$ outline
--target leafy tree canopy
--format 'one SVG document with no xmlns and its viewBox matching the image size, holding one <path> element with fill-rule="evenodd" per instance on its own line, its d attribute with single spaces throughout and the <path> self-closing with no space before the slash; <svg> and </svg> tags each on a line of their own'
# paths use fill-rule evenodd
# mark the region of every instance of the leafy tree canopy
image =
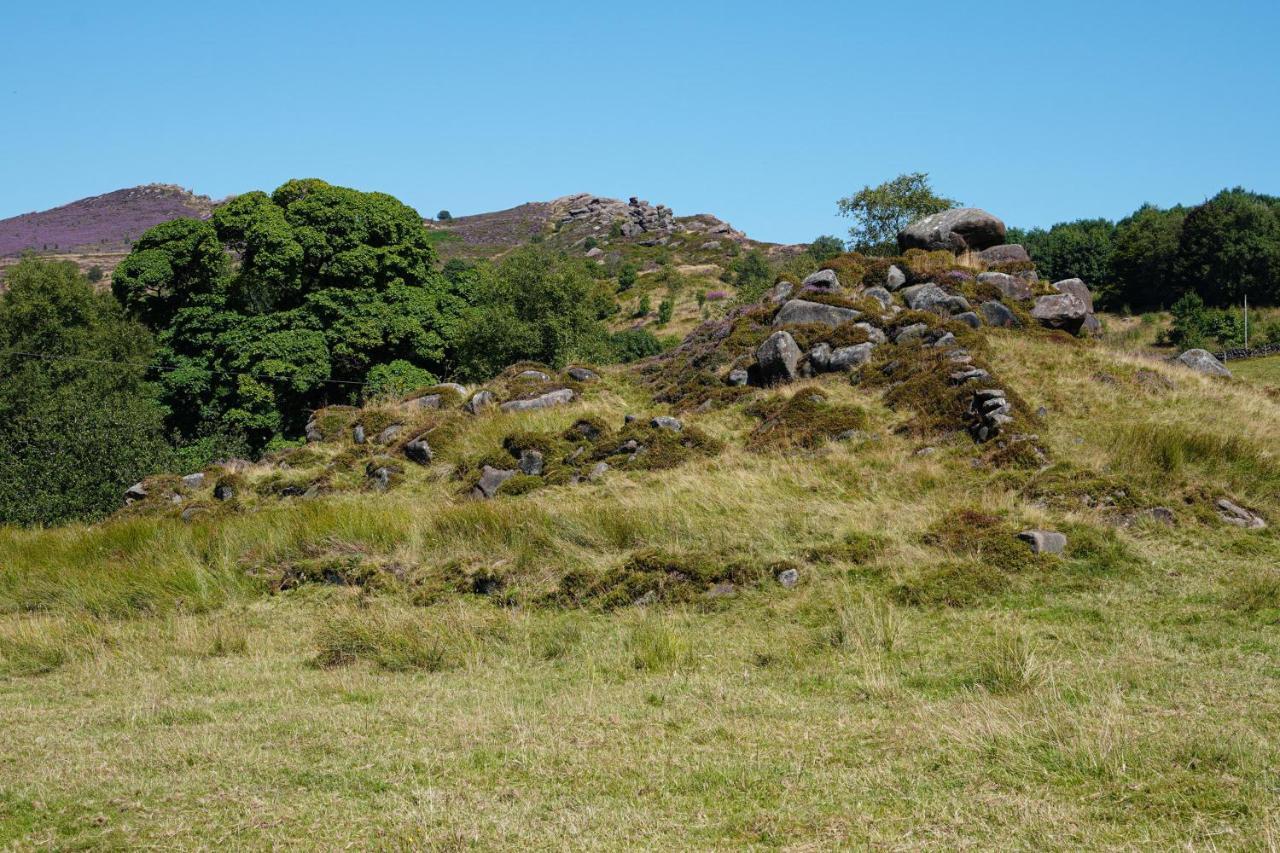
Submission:
<svg viewBox="0 0 1280 853">
<path fill-rule="evenodd" d="M 372 367 L 400 360 L 437 373 L 447 368 L 449 346 L 459 332 L 467 306 L 453 279 L 434 271 L 435 255 L 419 214 L 391 196 L 329 185 L 318 179 L 289 180 L 271 194 L 251 191 L 218 208 L 209 221 L 174 220 L 147 231 L 115 273 L 112 290 L 130 313 L 157 333 L 157 362 L 169 369 L 160 376 L 176 429 L 189 439 L 214 429 L 231 429 L 260 447 L 275 436 L 298 431 L 312 406 L 356 399 Z"/>
<path fill-rule="evenodd" d="M 901 175 L 876 187 L 866 186 L 856 193 L 837 202 L 840 215 L 853 218 L 855 224 L 849 230 L 851 250 L 870 255 L 889 256 L 897 253 L 897 234 L 913 222 L 932 214 L 958 206 L 958 201 L 938 196 L 930 185 L 927 173 L 917 172 Z"/>
<path fill-rule="evenodd" d="M 0 296 L 0 447 L 0 523 L 46 524 L 104 515 L 118 507 L 125 487 L 168 463 L 171 454 L 163 430 L 165 410 L 155 399 L 155 388 L 144 380 L 154 344 L 148 331 L 125 317 L 120 305 L 109 294 L 96 294 L 74 264 L 27 258 L 10 269 L 5 280 L 9 290 Z"/>
</svg>

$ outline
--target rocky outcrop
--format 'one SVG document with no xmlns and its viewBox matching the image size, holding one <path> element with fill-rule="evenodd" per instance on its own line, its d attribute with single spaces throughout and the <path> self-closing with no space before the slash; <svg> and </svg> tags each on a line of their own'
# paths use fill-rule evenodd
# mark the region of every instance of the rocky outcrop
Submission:
<svg viewBox="0 0 1280 853">
<path fill-rule="evenodd" d="M 869 342 L 833 349 L 828 343 L 820 343 L 811 350 L 808 357 L 811 368 L 818 373 L 837 372 L 860 366 L 870 360 L 875 344 Z"/>
<path fill-rule="evenodd" d="M 978 251 L 1002 244 L 1005 240 L 1006 228 L 1003 222 L 992 214 L 978 208 L 957 208 L 931 215 L 912 224 L 898 234 L 898 245 L 904 251 L 910 249 L 964 251 Z"/>
<path fill-rule="evenodd" d="M 1060 293 L 1069 293 L 1078 297 L 1086 306 L 1088 313 L 1092 314 L 1095 310 L 1091 292 L 1084 282 L 1077 277 L 1056 282 L 1051 286 Z"/>
<path fill-rule="evenodd" d="M 992 300 L 982 304 L 979 309 L 983 318 L 988 325 L 999 328 L 1017 328 L 1020 324 L 1015 314 L 1001 302 Z"/>
<path fill-rule="evenodd" d="M 675 230 L 674 215 L 670 208 L 663 205 L 654 206 L 633 196 L 626 204 L 620 200 L 585 194 L 581 194 L 556 200 L 552 204 L 563 211 L 558 220 L 561 224 L 583 222 L 604 229 L 611 229 L 616 221 L 623 237 L 636 237 L 643 234 L 668 234 Z"/>
<path fill-rule="evenodd" d="M 836 272 L 827 268 L 816 272 L 805 278 L 802 283 L 802 288 L 810 288 L 830 292 L 837 292 L 842 289 Z"/>
</svg>

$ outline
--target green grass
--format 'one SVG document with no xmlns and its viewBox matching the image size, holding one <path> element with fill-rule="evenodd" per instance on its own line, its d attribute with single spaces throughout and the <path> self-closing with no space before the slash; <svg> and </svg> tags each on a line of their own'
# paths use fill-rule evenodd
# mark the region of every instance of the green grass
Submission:
<svg viewBox="0 0 1280 853">
<path fill-rule="evenodd" d="M 1280 388 L 1280 355 L 1260 358 L 1231 361 L 1227 365 L 1235 377 L 1244 381 L 1260 385 Z"/>
<path fill-rule="evenodd" d="M 389 493 L 365 491 L 358 458 L 342 492 L 317 500 L 279 499 L 255 490 L 275 473 L 267 464 L 244 473 L 244 499 L 192 523 L 136 512 L 99 524 L 0 535 L 0 848 L 674 848 L 1276 849 L 1280 841 L 1275 710 L 1280 699 L 1280 540 L 1273 530 L 1243 531 L 1218 522 L 1211 501 L 1224 494 L 1280 520 L 1274 448 L 1280 440 L 1280 404 L 1246 382 L 1222 382 L 1101 348 L 993 333 L 989 361 L 1030 407 L 1049 410 L 1037 430 L 1057 467 L 1044 471 L 977 464 L 971 443 L 932 436 L 929 456 L 875 391 L 835 377 L 804 384 L 863 414 L 870 438 L 775 453 L 745 447 L 760 422 L 737 405 L 686 417 L 727 448 L 664 471 L 613 472 L 600 483 L 557 486 L 483 503 L 461 499 L 450 465 L 500 446 L 516 430 L 556 436 L 586 415 L 619 427 L 625 411 L 650 412 L 640 388 L 613 372 L 571 408 L 471 420 L 427 469 L 412 465 Z M 1065 556 L 1032 559 L 1010 537 L 1029 526 L 1062 529 L 1071 540 Z M 1173 508 L 1179 524 L 1127 523 L 1123 514 L 1158 504 Z M 352 447 L 322 445 L 308 465 L 355 453 Z M 605 595 L 563 596 L 566 577 Z M 783 565 L 800 571 L 793 590 L 774 580 Z M 680 593 L 633 602 L 654 585 Z"/>
</svg>

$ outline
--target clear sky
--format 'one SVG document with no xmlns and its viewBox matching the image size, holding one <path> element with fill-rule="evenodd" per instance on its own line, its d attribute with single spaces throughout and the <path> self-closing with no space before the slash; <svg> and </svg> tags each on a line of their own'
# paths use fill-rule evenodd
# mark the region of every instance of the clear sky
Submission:
<svg viewBox="0 0 1280 853">
<path fill-rule="evenodd" d="M 459 216 L 582 191 L 669 204 L 679 215 L 712 211 L 759 239 L 798 242 L 847 227 L 835 214 L 836 198 L 904 171 L 928 171 L 938 191 L 1026 226 L 1094 215 L 1120 217 L 1142 203 L 1196 202 L 1232 184 L 1280 195 L 1280 4 L 1273 0 L 1054 2 L 753 2 L 376 2 L 79 2 L 6 3 L 0 75 L 0 218 L 139 183 L 177 183 L 216 198 L 304 176 L 393 193 L 429 216 L 444 207 Z"/>
</svg>

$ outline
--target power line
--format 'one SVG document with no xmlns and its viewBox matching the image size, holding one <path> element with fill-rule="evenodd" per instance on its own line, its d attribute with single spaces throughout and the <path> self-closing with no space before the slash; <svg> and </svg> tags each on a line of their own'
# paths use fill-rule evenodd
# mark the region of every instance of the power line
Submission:
<svg viewBox="0 0 1280 853">
<path fill-rule="evenodd" d="M 97 359 L 13 350 L 5 354 L 21 356 L 48 361 L 62 361 L 111 366 L 129 367 L 166 372 L 175 372 L 189 368 L 175 366 L 157 365 L 113 360 Z M 272 381 L 279 381 L 288 377 L 222 369 L 214 369 L 206 372 L 231 376 L 244 376 Z M 317 379 L 315 383 L 367 387 L 368 383 L 349 380 Z"/>
</svg>

